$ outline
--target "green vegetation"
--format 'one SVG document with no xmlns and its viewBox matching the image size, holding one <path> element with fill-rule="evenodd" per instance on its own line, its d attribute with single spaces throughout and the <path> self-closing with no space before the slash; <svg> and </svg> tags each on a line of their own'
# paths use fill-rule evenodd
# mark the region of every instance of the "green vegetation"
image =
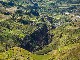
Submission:
<svg viewBox="0 0 80 60">
<path fill-rule="evenodd" d="M 0 60 L 80 60 L 80 8 L 80 0 L 36 0 L 38 1 L 34 0 L 1 0 L 0 3 Z"/>
<path fill-rule="evenodd" d="M 19 47 L 15 47 L 13 48 L 12 48 L 9 50 L 5 52 L 1 53 L 0 54 L 0 60 L 17 60 L 15 59 L 20 60 L 41 60 L 39 59 L 45 60 L 46 59 L 47 60 L 50 56 L 51 55 L 46 55 L 42 56 L 44 55 L 39 55 L 33 54 Z"/>
</svg>

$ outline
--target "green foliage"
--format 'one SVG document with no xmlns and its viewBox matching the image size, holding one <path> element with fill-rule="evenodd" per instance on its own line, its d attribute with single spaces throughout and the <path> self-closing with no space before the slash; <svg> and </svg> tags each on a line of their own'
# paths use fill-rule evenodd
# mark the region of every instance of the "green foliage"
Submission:
<svg viewBox="0 0 80 60">
<path fill-rule="evenodd" d="M 1 0 L 0 3 L 0 60 L 80 60 L 80 27 L 80 16 L 79 12 L 80 0 L 50 0 L 34 0 L 36 3 L 33 2 L 33 0 Z M 65 13 L 68 12 L 68 14 Z"/>
<path fill-rule="evenodd" d="M 15 48 L 12 48 L 9 50 L 5 52 L 0 54 L 0 59 L 3 60 L 17 60 L 15 59 L 20 60 L 33 60 L 32 56 L 31 58 L 31 53 L 25 50 L 18 47 L 13 47 Z"/>
<path fill-rule="evenodd" d="M 20 60 L 46 60 L 44 59 L 49 60 L 47 59 L 51 56 L 49 55 L 39 55 L 33 54 L 29 52 L 28 51 L 18 47 L 14 47 L 5 52 L 1 53 L 0 54 L 0 60 L 15 60 L 13 59 L 17 60 L 15 59 Z"/>
<path fill-rule="evenodd" d="M 79 55 L 80 57 L 79 53 L 80 55 L 80 44 L 78 42 L 77 44 L 73 44 L 66 46 L 63 47 L 58 49 L 57 53 L 55 55 L 55 51 L 53 54 L 51 52 L 52 56 L 50 59 L 51 60 L 59 60 L 57 59 L 62 60 L 79 60 L 80 59 Z"/>
<path fill-rule="evenodd" d="M 80 28 L 79 24 L 80 26 L 79 22 L 72 22 L 74 23 L 69 23 L 65 25 L 59 27 L 55 29 L 52 29 L 50 32 L 51 35 L 53 35 L 52 40 L 52 42 L 48 45 L 43 48 L 43 49 L 36 52 L 34 53 L 39 54 L 44 54 L 49 52 L 54 49 L 54 50 L 59 48 L 64 47 L 70 44 L 80 43 Z M 70 28 L 69 29 L 69 27 L 70 27 Z M 71 29 L 71 27 L 72 27 L 72 28 Z"/>
</svg>

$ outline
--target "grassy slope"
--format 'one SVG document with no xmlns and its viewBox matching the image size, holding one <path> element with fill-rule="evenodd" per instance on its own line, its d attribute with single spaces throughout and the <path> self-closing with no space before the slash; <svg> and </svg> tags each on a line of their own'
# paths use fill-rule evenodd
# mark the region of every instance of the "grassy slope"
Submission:
<svg viewBox="0 0 80 60">
<path fill-rule="evenodd" d="M 7 51 L 2 53 L 0 53 L 0 59 L 3 60 L 12 60 L 16 59 L 21 60 L 29 60 L 27 59 L 34 60 L 59 60 L 57 59 L 62 60 L 79 60 L 80 59 L 79 55 L 80 57 L 80 45 L 78 42 L 77 44 L 73 44 L 57 49 L 59 50 L 54 51 L 54 50 L 48 53 L 50 54 L 46 55 L 39 55 L 33 54 L 28 51 L 18 47 L 14 47 Z"/>
<path fill-rule="evenodd" d="M 80 60 L 80 43 L 76 43 L 78 44 L 73 44 L 60 48 L 56 51 L 53 50 L 53 51 L 48 54 L 50 54 L 53 56 L 49 58 L 51 59 L 49 60 Z"/>
<path fill-rule="evenodd" d="M 9 50 L 5 52 L 1 53 L 0 54 L 0 60 L 2 59 L 5 60 L 12 60 L 16 59 L 21 60 L 29 60 L 27 59 L 34 60 L 32 59 L 37 60 L 46 60 L 44 59 L 49 60 L 47 59 L 51 56 L 49 55 L 39 55 L 33 54 L 29 52 L 28 51 L 18 47 L 14 47 Z"/>
</svg>

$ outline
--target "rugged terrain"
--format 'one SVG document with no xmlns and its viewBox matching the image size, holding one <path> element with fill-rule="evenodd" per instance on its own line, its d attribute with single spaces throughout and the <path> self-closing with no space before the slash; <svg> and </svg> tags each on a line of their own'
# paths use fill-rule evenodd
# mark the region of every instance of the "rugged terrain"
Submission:
<svg viewBox="0 0 80 60">
<path fill-rule="evenodd" d="M 80 27 L 80 0 L 0 0 L 0 60 L 80 60 Z"/>
</svg>

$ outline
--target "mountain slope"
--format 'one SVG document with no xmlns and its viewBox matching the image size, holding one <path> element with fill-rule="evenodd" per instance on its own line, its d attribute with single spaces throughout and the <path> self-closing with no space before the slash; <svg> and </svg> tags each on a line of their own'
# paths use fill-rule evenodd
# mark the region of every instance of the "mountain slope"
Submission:
<svg viewBox="0 0 80 60">
<path fill-rule="evenodd" d="M 80 0 L 0 0 L 0 60 L 80 60 L 80 27 Z"/>
<path fill-rule="evenodd" d="M 0 54 L 0 60 L 17 60 L 15 59 L 20 60 L 46 60 L 44 59 L 49 60 L 47 59 L 51 56 L 49 55 L 38 55 L 30 53 L 30 52 L 19 47 L 14 47 L 9 50 L 5 52 L 1 53 Z"/>
</svg>

